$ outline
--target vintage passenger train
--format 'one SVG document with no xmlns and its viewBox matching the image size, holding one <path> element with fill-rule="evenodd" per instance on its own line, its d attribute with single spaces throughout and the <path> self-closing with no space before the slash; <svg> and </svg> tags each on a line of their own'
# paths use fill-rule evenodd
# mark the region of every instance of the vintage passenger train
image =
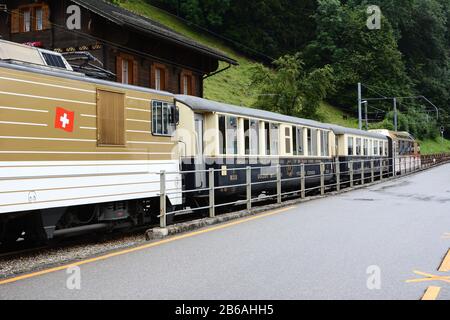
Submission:
<svg viewBox="0 0 450 320">
<path fill-rule="evenodd" d="M 241 198 L 246 190 L 235 186 L 245 181 L 245 171 L 241 168 L 251 167 L 254 197 L 273 194 L 276 189 L 273 179 L 275 164 L 281 164 L 283 178 L 300 177 L 300 164 L 306 164 L 307 187 L 318 186 L 321 163 L 325 165 L 325 181 L 331 184 L 337 178 L 335 161 L 340 160 L 341 181 L 348 179 L 348 160 L 353 160 L 361 166 L 361 160 L 372 159 L 385 168 L 381 174 L 387 174 L 394 168 L 399 171 L 420 162 L 418 144 L 409 134 L 386 131 L 367 132 L 269 112 L 224 104 L 195 97 L 179 95 L 90 78 L 74 72 L 60 54 L 0 40 L 0 244 L 12 243 L 21 237 L 34 242 L 68 234 L 100 229 L 111 230 L 152 223 L 159 214 L 160 175 L 161 169 L 168 173 L 165 186 L 168 206 L 179 209 L 206 206 L 208 200 L 203 190 L 208 187 L 207 169 L 217 170 L 214 180 L 217 200 L 225 202 Z M 298 190 L 298 180 L 283 181 L 283 190 Z"/>
</svg>

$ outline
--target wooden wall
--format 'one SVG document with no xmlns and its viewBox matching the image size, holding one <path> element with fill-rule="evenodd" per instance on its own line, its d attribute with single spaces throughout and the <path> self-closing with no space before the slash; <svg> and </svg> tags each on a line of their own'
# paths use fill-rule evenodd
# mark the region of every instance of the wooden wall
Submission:
<svg viewBox="0 0 450 320">
<path fill-rule="evenodd" d="M 132 55 L 138 69 L 137 85 L 145 87 L 151 87 L 151 66 L 155 63 L 164 64 L 167 69 L 168 83 L 167 91 L 178 94 L 182 92 L 181 79 L 182 73 L 191 72 L 195 82 L 193 95 L 203 96 L 203 75 L 216 70 L 218 66 L 217 60 L 166 40 L 155 38 L 151 38 L 147 35 L 123 28 L 81 7 L 81 30 L 73 31 L 67 29 L 66 24 L 67 15 L 66 10 L 69 5 L 74 4 L 69 0 L 51 0 L 43 1 L 21 0 L 2 0 L 8 5 L 8 10 L 12 10 L 22 5 L 41 3 L 49 4 L 51 26 L 48 30 L 15 33 L 11 33 L 11 15 L 6 13 L 0 13 L 0 35 L 4 39 L 20 43 L 31 42 L 41 42 L 44 48 L 51 49 L 62 49 L 73 48 L 77 50 L 85 45 L 93 55 L 103 62 L 105 68 L 116 73 L 117 57 L 122 54 Z M 95 44 L 102 44 L 93 50 Z"/>
</svg>

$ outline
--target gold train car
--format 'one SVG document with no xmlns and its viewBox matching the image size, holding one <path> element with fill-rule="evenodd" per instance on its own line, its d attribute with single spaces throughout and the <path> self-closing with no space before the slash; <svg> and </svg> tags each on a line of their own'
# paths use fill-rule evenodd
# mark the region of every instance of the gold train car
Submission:
<svg viewBox="0 0 450 320">
<path fill-rule="evenodd" d="M 147 222 L 159 212 L 159 204 L 156 200 L 160 192 L 160 171 L 179 173 L 180 163 L 177 140 L 173 137 L 178 119 L 173 96 L 167 93 L 89 78 L 72 71 L 63 57 L 56 53 L 0 40 L 0 243 L 7 243 L 21 237 L 31 240 L 38 238 L 52 238 L 55 234 L 81 229 L 89 222 L 91 229 L 118 226 L 124 221 L 138 223 Z M 182 184 L 180 174 L 174 174 L 167 178 L 168 201 L 172 206 L 180 205 Z"/>
</svg>

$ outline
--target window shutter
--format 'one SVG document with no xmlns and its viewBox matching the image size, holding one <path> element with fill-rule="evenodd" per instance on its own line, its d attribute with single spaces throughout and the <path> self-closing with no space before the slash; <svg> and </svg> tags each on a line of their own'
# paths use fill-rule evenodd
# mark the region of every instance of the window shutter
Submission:
<svg viewBox="0 0 450 320">
<path fill-rule="evenodd" d="M 49 29 L 51 28 L 50 19 L 50 10 L 48 5 L 43 5 L 42 8 L 42 17 L 43 23 L 42 21 L 43 26 L 43 30 Z"/>
<path fill-rule="evenodd" d="M 133 60 L 133 75 L 132 84 L 137 85 L 139 84 L 139 79 L 138 66 L 138 62 L 135 60 Z"/>
<path fill-rule="evenodd" d="M 97 106 L 98 146 L 123 146 L 126 144 L 125 139 L 125 95 L 120 93 L 110 92 L 101 90 L 97 90 Z"/>
<path fill-rule="evenodd" d="M 165 91 L 169 91 L 169 72 L 168 68 L 164 68 L 164 89 Z"/>
<path fill-rule="evenodd" d="M 155 68 L 154 64 L 152 64 L 150 70 L 150 82 L 149 84 L 150 88 L 156 89 L 154 88 L 156 88 L 155 77 Z"/>
<path fill-rule="evenodd" d="M 116 76 L 117 82 L 122 83 L 122 61 L 123 59 L 119 56 L 117 56 L 116 59 Z"/>
<path fill-rule="evenodd" d="M 191 95 L 196 96 L 197 96 L 196 87 L 196 78 L 193 74 L 190 78 L 191 78 Z"/>
<path fill-rule="evenodd" d="M 160 69 L 161 77 L 161 90 L 164 91 L 166 90 L 166 70 L 167 69 L 164 68 Z"/>
<path fill-rule="evenodd" d="M 13 10 L 12 9 L 11 20 L 11 33 L 19 33 L 21 29 L 20 28 L 20 11 L 17 9 Z"/>
</svg>

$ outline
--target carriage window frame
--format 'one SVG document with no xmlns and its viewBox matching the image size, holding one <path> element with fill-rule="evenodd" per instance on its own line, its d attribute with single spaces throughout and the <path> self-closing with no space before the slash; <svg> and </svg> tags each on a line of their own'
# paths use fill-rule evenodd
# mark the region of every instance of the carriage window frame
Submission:
<svg viewBox="0 0 450 320">
<path fill-rule="evenodd" d="M 226 145 L 227 141 L 226 132 L 226 116 L 224 115 L 219 115 L 218 118 L 218 127 L 220 136 L 219 137 L 219 148 L 220 154 L 225 155 L 226 155 L 227 149 Z"/>
<path fill-rule="evenodd" d="M 274 155 L 275 156 L 279 155 L 280 151 L 280 124 L 276 123 L 269 123 L 270 137 L 270 142 L 269 140 L 270 148 L 270 155 Z"/>
<path fill-rule="evenodd" d="M 239 133 L 238 135 L 239 127 L 239 118 L 235 116 L 231 116 L 227 115 L 225 118 L 226 140 L 226 155 L 238 155 L 239 153 Z M 234 119 L 234 123 L 233 125 L 232 119 Z"/>
<path fill-rule="evenodd" d="M 295 155 L 299 155 L 304 156 L 304 139 L 303 141 L 304 136 L 303 127 L 293 126 L 292 129 L 295 134 L 292 135 L 293 141 L 293 154 Z"/>
<path fill-rule="evenodd" d="M 330 155 L 329 152 L 329 132 L 324 130 L 320 130 L 321 140 L 321 156 L 323 157 L 327 157 Z"/>
<path fill-rule="evenodd" d="M 250 118 L 244 118 L 244 135 L 245 151 L 245 156 L 259 155 L 259 120 L 254 119 Z"/>
<path fill-rule="evenodd" d="M 249 131 L 250 141 L 250 155 L 259 155 L 260 151 L 260 147 L 259 145 L 260 141 L 259 132 L 260 125 L 260 121 L 255 119 L 249 119 L 249 127 L 250 133 Z"/>
<path fill-rule="evenodd" d="M 156 100 L 152 100 L 151 103 L 151 131 L 153 136 L 173 137 L 176 129 L 176 125 L 174 121 L 175 106 L 172 104 L 164 101 Z M 161 124 L 160 130 L 159 130 L 159 120 Z M 158 113 L 158 108 L 160 108 L 160 113 Z M 159 119 L 157 118 L 159 114 Z"/>
<path fill-rule="evenodd" d="M 347 150 L 348 156 L 352 156 L 354 155 L 355 147 L 354 142 L 354 138 L 352 137 L 348 137 L 347 142 Z"/>
<path fill-rule="evenodd" d="M 292 143 L 292 135 L 293 137 L 292 131 L 293 133 L 292 127 L 288 126 L 289 127 L 285 127 L 285 153 L 287 154 L 291 154 L 293 153 L 292 146 L 291 141 Z"/>
<path fill-rule="evenodd" d="M 356 144 L 355 142 L 356 148 L 356 156 L 361 156 L 362 154 L 362 139 L 360 138 L 356 138 Z"/>
<path fill-rule="evenodd" d="M 369 145 L 368 140 L 369 139 L 363 139 L 362 149 L 363 153 L 362 155 L 364 156 L 368 156 L 369 155 L 368 150 Z"/>
</svg>

